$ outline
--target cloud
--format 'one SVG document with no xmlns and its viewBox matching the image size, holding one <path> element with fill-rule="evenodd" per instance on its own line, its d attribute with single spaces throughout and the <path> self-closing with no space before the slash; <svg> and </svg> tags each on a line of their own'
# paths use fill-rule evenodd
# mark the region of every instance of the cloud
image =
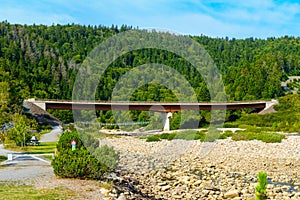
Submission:
<svg viewBox="0 0 300 200">
<path fill-rule="evenodd" d="M 262 37 L 287 35 L 299 35 L 300 9 L 300 4 L 296 1 L 254 0 L 250 1 L 230 0 L 208 0 L 204 1 L 194 0 L 141 0 L 137 1 L 127 0 L 120 1 L 114 0 L 88 0 L 84 1 L 76 0 L 71 1 L 51 0 L 39 0 L 41 1 L 27 0 L 20 1 L 12 0 L 3 3 L 0 9 L 0 18 L 15 23 L 21 23 L 25 24 L 40 23 L 46 24 L 59 23 L 63 24 L 70 23 L 74 23 L 98 25 L 108 25 L 115 24 L 119 25 L 124 24 L 142 27 L 156 27 L 167 28 L 187 34 L 205 34 L 211 36 L 226 36 L 239 38 L 247 36 Z"/>
</svg>

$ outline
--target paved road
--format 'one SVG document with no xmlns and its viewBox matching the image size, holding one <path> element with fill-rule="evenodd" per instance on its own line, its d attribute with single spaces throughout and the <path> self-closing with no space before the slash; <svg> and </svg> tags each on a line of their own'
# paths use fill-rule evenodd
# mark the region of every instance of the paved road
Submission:
<svg viewBox="0 0 300 200">
<path fill-rule="evenodd" d="M 42 177 L 49 177 L 54 176 L 53 170 L 50 164 L 46 162 L 40 160 L 34 157 L 28 156 L 22 156 L 22 153 L 8 150 L 4 149 L 2 144 L 0 146 L 0 155 L 8 156 L 6 155 L 13 153 L 14 157 L 19 156 L 11 161 L 5 161 L 0 164 L 0 182 L 15 181 L 21 182 L 25 184 Z M 51 132 L 42 136 L 40 142 L 52 142 L 57 141 L 62 131 L 61 127 L 55 126 Z"/>
<path fill-rule="evenodd" d="M 61 126 L 53 126 L 52 129 L 52 131 L 46 134 L 43 134 L 41 137 L 40 142 L 53 142 L 58 141 L 59 137 L 62 132 L 62 130 Z"/>
<path fill-rule="evenodd" d="M 16 152 L 4 149 L 3 146 L 3 144 L 0 144 L 0 155 L 7 156 L 7 154 L 16 153 Z"/>
</svg>

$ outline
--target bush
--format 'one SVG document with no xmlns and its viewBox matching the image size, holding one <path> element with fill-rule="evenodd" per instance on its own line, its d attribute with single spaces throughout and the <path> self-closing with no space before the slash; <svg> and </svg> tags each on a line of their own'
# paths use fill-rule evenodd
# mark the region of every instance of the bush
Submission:
<svg viewBox="0 0 300 200">
<path fill-rule="evenodd" d="M 167 133 L 161 133 L 163 134 L 159 135 L 160 139 L 173 140 L 175 138 L 176 134 L 174 133 L 171 134 Z"/>
<path fill-rule="evenodd" d="M 148 136 L 146 140 L 146 142 L 156 142 L 161 140 L 159 136 L 157 135 L 150 135 L 152 136 Z"/>
<path fill-rule="evenodd" d="M 236 132 L 236 133 L 232 135 L 232 140 L 238 141 L 241 140 L 260 140 L 267 143 L 274 143 L 281 142 L 285 137 L 284 135 L 276 133 L 266 132 L 262 132 L 264 131 L 258 132 L 245 131 L 241 132 Z"/>
<path fill-rule="evenodd" d="M 92 145 L 85 147 L 77 132 L 66 132 L 62 134 L 57 145 L 57 153 L 51 163 L 54 170 L 55 175 L 64 178 L 69 178 L 92 179 L 100 179 L 104 173 L 113 170 L 116 166 L 118 157 L 118 153 L 113 150 L 113 148 L 104 147 L 94 149 L 95 145 L 96 147 L 100 143 L 92 139 L 89 135 L 85 135 L 86 139 L 84 139 L 85 143 Z M 71 140 L 76 140 L 76 149 L 72 151 Z M 91 152 L 95 152 L 93 156 Z"/>
<path fill-rule="evenodd" d="M 209 129 L 207 134 L 206 135 L 205 139 L 203 140 L 206 142 L 213 142 L 217 139 L 219 138 L 220 133 L 221 132 L 214 128 L 211 129 Z"/>
<path fill-rule="evenodd" d="M 190 140 L 196 140 L 197 138 L 197 133 L 199 132 L 191 130 L 185 130 L 187 131 L 183 131 L 176 134 L 175 139 Z M 199 139 L 200 139 L 199 135 L 198 138 Z"/>
<path fill-rule="evenodd" d="M 7 160 L 7 157 L 5 156 L 0 155 L 0 162 Z"/>
<path fill-rule="evenodd" d="M 110 147 L 106 145 L 105 145 L 100 148 L 97 148 L 93 154 L 93 155 L 105 165 L 111 170 L 115 169 L 118 163 L 119 157 L 119 153 L 115 151 L 114 151 L 113 147 Z"/>
<path fill-rule="evenodd" d="M 225 139 L 229 137 L 232 137 L 233 133 L 234 132 L 229 131 L 225 131 L 225 133 L 220 134 L 218 138 L 219 139 Z"/>
</svg>

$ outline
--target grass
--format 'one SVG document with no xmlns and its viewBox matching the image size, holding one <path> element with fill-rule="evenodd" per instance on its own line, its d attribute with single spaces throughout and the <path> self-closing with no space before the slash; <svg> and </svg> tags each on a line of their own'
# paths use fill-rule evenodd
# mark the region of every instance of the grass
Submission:
<svg viewBox="0 0 300 200">
<path fill-rule="evenodd" d="M 32 146 L 19 147 L 15 146 L 5 146 L 6 149 L 21 152 L 25 152 L 35 154 L 43 154 L 54 153 L 56 147 L 56 143 L 58 142 L 42 142 L 44 143 L 40 143 L 40 145 Z"/>
<path fill-rule="evenodd" d="M 24 199 L 28 200 L 33 199 L 42 199 L 46 200 L 63 199 L 72 199 L 76 198 L 75 193 L 75 192 L 63 187 L 59 187 L 52 189 L 36 189 L 32 186 L 24 185 L 4 184 L 0 184 L 0 200 L 4 199 L 7 200 Z"/>
</svg>

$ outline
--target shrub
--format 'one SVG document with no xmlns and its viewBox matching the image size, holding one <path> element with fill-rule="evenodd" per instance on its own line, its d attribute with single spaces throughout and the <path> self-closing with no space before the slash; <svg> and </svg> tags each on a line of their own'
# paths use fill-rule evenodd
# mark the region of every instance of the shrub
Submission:
<svg viewBox="0 0 300 200">
<path fill-rule="evenodd" d="M 220 133 L 217 129 L 213 128 L 211 129 L 209 129 L 207 134 L 206 135 L 205 140 L 203 141 L 208 142 L 212 142 L 219 138 Z"/>
<path fill-rule="evenodd" d="M 168 133 L 161 133 L 163 134 L 159 135 L 160 139 L 173 140 L 176 135 L 175 133 L 170 134 Z"/>
<path fill-rule="evenodd" d="M 85 147 L 77 132 L 64 132 L 61 137 L 57 145 L 57 153 L 51 163 L 54 170 L 55 175 L 64 178 L 69 178 L 92 179 L 100 179 L 105 172 L 113 170 L 116 166 L 118 157 L 118 153 L 111 148 L 104 146 L 100 148 L 96 148 L 94 147 L 100 144 L 88 135 L 83 136 L 85 137 L 84 142 L 92 146 Z M 76 149 L 72 151 L 71 142 L 72 140 L 76 140 Z M 94 151 L 94 155 L 90 153 Z"/>
<path fill-rule="evenodd" d="M 159 136 L 157 135 L 150 135 L 152 136 L 148 136 L 146 140 L 146 142 L 156 142 L 161 140 Z"/>
<path fill-rule="evenodd" d="M 219 139 L 225 139 L 229 137 L 232 137 L 233 133 L 234 132 L 229 131 L 225 131 L 225 133 L 220 134 L 218 138 Z"/>
<path fill-rule="evenodd" d="M 268 198 L 268 195 L 266 191 L 267 187 L 267 174 L 264 172 L 259 172 L 258 175 L 258 185 L 256 187 L 256 199 L 259 200 L 264 200 Z"/>
<path fill-rule="evenodd" d="M 93 154 L 93 155 L 105 165 L 111 170 L 115 169 L 118 163 L 119 157 L 119 153 L 114 150 L 113 147 L 110 147 L 106 145 L 105 145 L 100 148 L 97 148 Z"/>
<path fill-rule="evenodd" d="M 190 140 L 196 140 L 197 136 L 197 131 L 189 130 L 185 130 L 187 131 L 183 131 L 176 134 L 175 139 Z"/>
<path fill-rule="evenodd" d="M 274 143 L 281 142 L 285 137 L 284 135 L 276 133 L 266 132 L 260 131 L 262 132 L 255 132 L 247 131 L 239 132 L 237 131 L 236 133 L 232 135 L 232 140 L 238 141 L 241 140 L 260 140 L 267 143 Z"/>
<path fill-rule="evenodd" d="M 7 157 L 2 155 L 0 155 L 0 162 L 7 160 Z"/>
</svg>

